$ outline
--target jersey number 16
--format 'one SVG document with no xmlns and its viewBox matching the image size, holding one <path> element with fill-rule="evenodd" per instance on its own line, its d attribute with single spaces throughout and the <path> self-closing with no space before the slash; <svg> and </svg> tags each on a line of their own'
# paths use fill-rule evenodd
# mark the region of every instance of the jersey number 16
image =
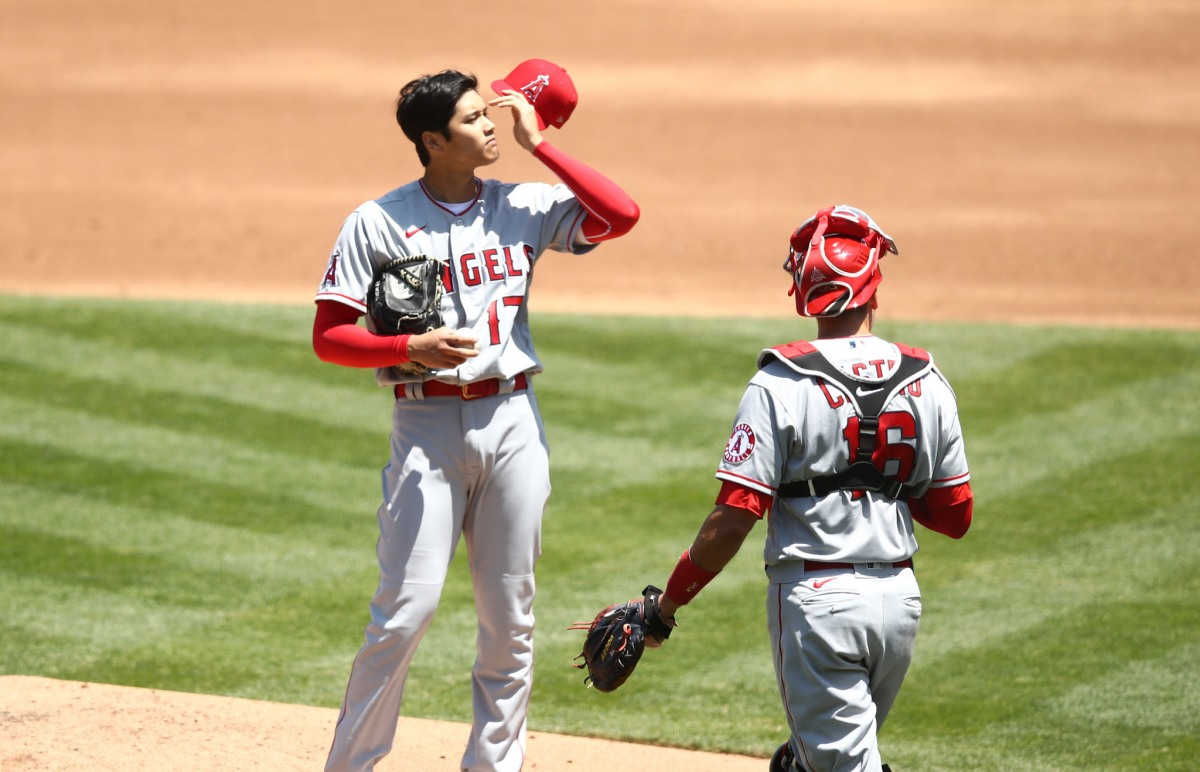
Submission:
<svg viewBox="0 0 1200 772">
<path fill-rule="evenodd" d="M 915 464 L 917 435 L 915 425 L 915 419 L 912 414 L 897 411 L 882 413 L 879 417 L 879 424 L 875 447 L 872 456 L 872 462 L 885 476 L 905 482 L 909 479 Z M 860 418 L 852 415 L 842 433 L 848 444 L 851 461 L 856 457 L 860 444 Z M 912 441 L 911 445 L 904 441 Z"/>
</svg>

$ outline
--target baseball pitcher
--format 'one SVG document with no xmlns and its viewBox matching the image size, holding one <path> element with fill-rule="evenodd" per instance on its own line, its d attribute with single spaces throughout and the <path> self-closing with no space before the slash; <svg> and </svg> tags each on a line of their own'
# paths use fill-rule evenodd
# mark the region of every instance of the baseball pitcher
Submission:
<svg viewBox="0 0 1200 772">
<path fill-rule="evenodd" d="M 472 680 L 474 721 L 460 767 L 465 772 L 517 772 L 524 761 L 527 708 L 532 684 L 534 565 L 540 554 L 541 519 L 550 490 L 546 439 L 533 387 L 533 376 L 542 370 L 527 325 L 531 274 L 545 250 L 582 254 L 629 231 L 639 218 L 638 206 L 615 184 L 544 140 L 540 132 L 551 126 L 561 128 L 578 102 L 567 72 L 545 60 L 528 60 L 491 87 L 501 96 L 485 103 L 473 77 L 451 70 L 413 80 L 400 93 L 395 117 L 425 166 L 423 177 L 359 207 L 344 223 L 316 296 L 314 348 L 322 360 L 347 366 L 375 368 L 376 382 L 395 391 L 390 458 L 382 474 L 383 502 L 378 511 L 380 582 L 371 604 L 365 644 L 355 658 L 326 767 L 331 772 L 366 772 L 391 750 L 410 661 L 434 614 L 460 533 L 465 536 L 479 624 Z M 499 147 L 489 107 L 511 110 L 516 142 L 555 172 L 564 184 L 510 184 L 476 178 L 476 170 L 499 159 Z M 366 312 L 367 328 L 355 324 Z"/>
</svg>

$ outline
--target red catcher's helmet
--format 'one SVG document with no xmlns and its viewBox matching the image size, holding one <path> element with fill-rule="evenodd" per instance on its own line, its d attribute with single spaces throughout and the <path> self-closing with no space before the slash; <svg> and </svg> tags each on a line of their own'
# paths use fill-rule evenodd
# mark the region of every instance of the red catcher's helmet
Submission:
<svg viewBox="0 0 1200 772">
<path fill-rule="evenodd" d="M 884 252 L 899 253 L 895 243 L 864 211 L 843 205 L 823 209 L 802 224 L 790 238 L 791 249 L 784 269 L 793 275 L 793 284 L 788 295 L 795 294 L 798 314 L 808 317 L 836 316 L 847 310 L 859 307 L 869 302 L 882 278 L 878 263 Z"/>
</svg>

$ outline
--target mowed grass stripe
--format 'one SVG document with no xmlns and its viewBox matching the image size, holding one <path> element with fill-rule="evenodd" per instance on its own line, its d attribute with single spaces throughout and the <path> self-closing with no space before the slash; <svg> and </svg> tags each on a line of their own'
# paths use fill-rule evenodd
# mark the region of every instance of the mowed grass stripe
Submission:
<svg viewBox="0 0 1200 772">
<path fill-rule="evenodd" d="M 1130 340 L 1102 341 L 1066 343 L 1054 346 L 1014 363 L 1002 371 L 983 377 L 966 378 L 953 384 L 960 404 L 960 417 L 968 432 L 988 435 L 1003 427 L 1016 415 L 1029 422 L 1098 400 L 1115 391 L 1127 392 L 1144 384 L 1150 391 L 1142 396 L 1143 401 L 1153 403 L 1159 395 L 1155 393 L 1174 377 L 1193 375 L 1200 369 L 1200 352 L 1173 341 L 1167 341 L 1158 346 L 1148 348 L 1142 341 Z M 1086 370 L 1087 378 L 1080 378 L 1079 373 Z"/>
<path fill-rule="evenodd" d="M 352 436 L 366 432 L 386 434 L 390 430 L 389 393 L 373 384 L 372 370 L 359 370 L 357 381 L 343 385 L 324 384 L 313 376 L 331 365 L 320 366 L 309 349 L 310 365 L 299 372 L 280 372 L 269 367 L 269 363 L 251 356 L 233 356 L 233 350 L 216 357 L 186 346 L 145 348 L 143 339 L 130 341 L 82 337 L 76 328 L 69 333 L 10 321 L 0 325 L 0 359 L 45 372 L 45 382 L 55 383 L 59 374 L 78 381 L 92 380 L 124 387 L 133 392 L 155 392 L 213 399 L 273 414 L 299 417 L 303 422 L 350 430 Z"/>
<path fill-rule="evenodd" d="M 1079 534 L 1104 529 L 1123 522 L 1135 522 L 1160 509 L 1172 507 L 1200 492 L 1193 476 L 1200 465 L 1200 432 L 1162 439 L 1144 448 L 1131 444 L 1126 452 L 1103 457 L 1103 461 L 1086 466 L 1064 468 L 1025 487 L 977 505 L 977 515 L 967 538 L 971 539 L 970 560 L 980 566 L 997 566 L 1044 548 L 1061 538 L 1076 538 Z M 927 532 L 928 550 L 922 549 L 924 556 L 946 558 L 962 550 L 961 543 L 932 537 L 936 535 Z M 925 581 L 943 584 L 943 575 L 935 572 Z"/>
<path fill-rule="evenodd" d="M 372 512 L 378 507 L 379 472 L 325 462 L 319 457 L 268 452 L 236 442 L 111 420 L 80 411 L 62 409 L 0 395 L 0 414 L 6 417 L 0 428 L 0 437 L 13 441 L 41 445 L 111 463 L 124 463 L 138 468 L 173 474 L 189 479 L 196 485 L 225 485 L 279 497 L 282 502 L 320 507 L 328 512 L 331 523 L 361 518 L 363 511 Z"/>
<path fill-rule="evenodd" d="M 1149 595 L 1158 584 L 1170 581 L 1174 571 L 1195 569 L 1200 549 L 1200 497 L 1192 496 L 1168 507 L 1151 511 L 1138 522 L 1117 521 L 1107 527 L 1083 530 L 1073 537 L 1060 537 L 1038 548 L 1027 548 L 1001 561 L 967 561 L 953 583 L 940 585 L 927 580 L 919 567 L 925 606 L 930 614 L 923 624 L 913 671 L 938 670 L 946 659 L 974 656 L 973 650 L 988 647 L 998 639 L 1022 635 L 1059 615 L 1104 599 L 1126 600 Z M 1120 510 L 1115 516 L 1131 514 Z"/>
<path fill-rule="evenodd" d="M 0 627 L 0 635 L 9 637 L 11 645 L 4 650 L 4 672 L 24 672 L 14 668 L 11 658 L 26 658 L 26 653 L 21 634 L 43 637 L 54 642 L 33 653 L 33 662 L 69 664 L 82 652 L 99 654 L 139 646 L 148 641 L 174 636 L 189 628 L 210 626 L 227 611 L 221 603 L 206 605 L 163 603 L 127 591 L 126 587 L 106 588 L 71 581 L 71 576 L 59 577 L 42 572 L 20 572 L 0 569 L 0 609 L 4 622 Z M 168 581 L 169 573 L 155 577 L 156 581 Z"/>
<path fill-rule="evenodd" d="M 271 451 L 320 455 L 335 463 L 358 466 L 382 466 L 387 454 L 387 429 L 375 431 L 328 425 L 290 412 L 282 417 L 279 411 L 247 406 L 223 398 L 201 396 L 170 391 L 153 382 L 145 383 L 145 376 L 130 374 L 129 381 L 111 381 L 84 377 L 3 360 L 0 353 L 0 393 L 50 406 L 78 410 L 106 418 L 204 436 L 218 437 Z"/>
<path fill-rule="evenodd" d="M 557 354 L 554 369 L 534 380 L 544 410 L 559 419 L 553 424 L 561 430 L 595 431 L 600 426 L 608 437 L 660 438 L 681 446 L 707 448 L 713 444 L 713 434 L 726 434 L 738 401 L 753 370 L 742 373 L 745 379 L 736 377 L 739 369 L 745 371 L 746 362 L 731 362 L 719 379 L 684 379 L 669 363 L 663 362 L 652 368 L 634 362 L 614 363 L 593 361 L 583 351 Z M 663 402 L 670 402 L 671 409 L 663 409 Z"/>
<path fill-rule="evenodd" d="M 192 475 L 146 468 L 138 463 L 91 456 L 52 446 L 28 443 L 0 436 L 0 453 L 9 459 L 0 469 L 0 482 L 34 485 L 45 495 L 62 494 L 92 500 L 92 506 L 100 502 L 141 507 L 147 517 L 159 513 L 167 516 L 225 525 L 233 528 L 270 533 L 306 526 L 328 527 L 331 512 L 294 497 L 290 498 L 209 480 L 201 480 Z M 361 536 L 361 529 L 354 529 L 355 534 Z"/>
<path fill-rule="evenodd" d="M 150 602 L 179 606 L 204 606 L 219 603 L 231 596 L 244 596 L 253 590 L 252 582 L 246 577 L 233 573 L 209 569 L 197 570 L 156 556 L 125 549 L 95 545 L 84 539 L 65 537 L 7 524 L 0 525 L 0 562 L 4 572 L 19 576 L 40 576 L 61 583 L 122 593 Z"/>
<path fill-rule="evenodd" d="M 222 317 L 248 313 L 238 305 L 195 304 L 195 315 L 180 314 L 173 304 L 80 299 L 6 298 L 0 306 L 0 325 L 19 341 L 35 330 L 47 330 L 64 339 L 64 346 L 86 342 L 93 344 L 96 350 L 140 351 L 149 356 L 162 355 L 167 362 L 176 359 L 194 362 L 195 366 L 223 365 L 236 369 L 264 370 L 277 374 L 281 383 L 294 378 L 325 383 L 334 386 L 354 384 L 360 380 L 352 370 L 332 366 L 315 367 L 311 346 L 296 345 L 290 336 L 282 340 L 265 325 L 263 330 L 239 332 L 220 322 Z M 279 307 L 272 309 L 281 318 L 293 316 L 298 310 Z M 312 311 L 306 317 L 311 331 Z"/>
<path fill-rule="evenodd" d="M 944 661 L 934 682 L 917 671 L 906 684 L 903 705 L 894 718 L 899 731 L 916 731 L 925 737 L 952 737 L 961 745 L 996 731 L 1003 735 L 1009 726 L 1044 727 L 1061 713 L 1061 698 L 1082 684 L 1100 681 L 1112 674 L 1114 664 L 1157 658 L 1165 651 L 1193 642 L 1200 633 L 1200 602 L 1193 587 L 1190 592 L 1179 589 L 1164 597 L 1104 601 L 1064 612 L 1017 637 L 1000 641 L 987 649 Z M 1118 758 L 1132 749 L 1144 748 L 1146 738 L 1130 732 L 1094 734 L 1079 737 L 1067 760 L 1076 763 L 1094 762 L 1102 758 Z M 1177 752 L 1195 749 L 1194 719 L 1180 715 L 1171 727 Z M 1055 750 L 1052 744 L 1026 741 L 1023 754 L 1042 755 Z M 1045 739 L 1061 742 L 1061 735 Z"/>
<path fill-rule="evenodd" d="M 21 527 L 41 535 L 84 542 L 101 549 L 119 550 L 122 554 L 140 554 L 194 571 L 233 574 L 247 581 L 249 589 L 239 594 L 253 602 L 253 596 L 267 597 L 363 570 L 373 571 L 376 564 L 371 555 L 362 551 L 374 540 L 374 529 L 363 528 L 351 546 L 334 546 L 328 539 L 314 540 L 312 531 L 285 527 L 265 532 L 255 532 L 194 519 L 157 506 L 143 507 L 103 503 L 83 495 L 52 494 L 37 484 L 21 485 L 0 483 L 0 525 Z M 32 521 L 27 514 L 33 510 L 38 516 Z"/>
<path fill-rule="evenodd" d="M 1094 731 L 1099 727 L 1121 732 L 1175 732 L 1182 727 L 1200 739 L 1200 680 L 1194 676 L 1200 672 L 1200 640 L 1155 649 L 1145 659 L 1136 659 L 1101 677 L 1078 685 L 1060 696 L 1044 702 L 1044 710 L 1056 724 L 1073 727 L 1078 732 Z"/>
<path fill-rule="evenodd" d="M 997 425 L 991 432 L 966 435 L 966 447 L 972 475 L 972 487 L 979 493 L 981 503 L 986 503 L 989 497 L 1018 491 L 1062 470 L 1085 467 L 1137 448 L 1148 448 L 1176 437 L 1200 432 L 1200 401 L 1194 396 L 1200 392 L 1200 369 L 1192 369 L 1173 376 L 1136 381 L 1092 400 L 1075 404 L 1065 410 L 1028 417 L 1018 414 Z"/>
</svg>

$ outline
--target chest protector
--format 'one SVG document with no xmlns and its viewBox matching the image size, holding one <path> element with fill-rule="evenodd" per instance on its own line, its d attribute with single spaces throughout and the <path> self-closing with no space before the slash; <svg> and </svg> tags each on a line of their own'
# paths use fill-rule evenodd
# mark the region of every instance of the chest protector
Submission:
<svg viewBox="0 0 1200 772">
<path fill-rule="evenodd" d="M 764 350 L 757 361 L 760 369 L 777 359 L 798 373 L 820 379 L 842 393 L 859 416 L 859 442 L 857 452 L 847 469 L 834 474 L 809 479 L 784 482 L 779 486 L 778 495 L 785 498 L 821 497 L 838 490 L 865 491 L 879 494 L 891 499 L 904 499 L 913 493 L 915 488 L 898 479 L 886 476 L 873 462 L 872 458 L 878 442 L 879 417 L 891 400 L 910 384 L 922 378 L 933 369 L 932 357 L 922 349 L 896 344 L 901 354 L 899 365 L 885 381 L 870 383 L 852 378 L 841 371 L 810 343 L 802 341 Z"/>
</svg>

